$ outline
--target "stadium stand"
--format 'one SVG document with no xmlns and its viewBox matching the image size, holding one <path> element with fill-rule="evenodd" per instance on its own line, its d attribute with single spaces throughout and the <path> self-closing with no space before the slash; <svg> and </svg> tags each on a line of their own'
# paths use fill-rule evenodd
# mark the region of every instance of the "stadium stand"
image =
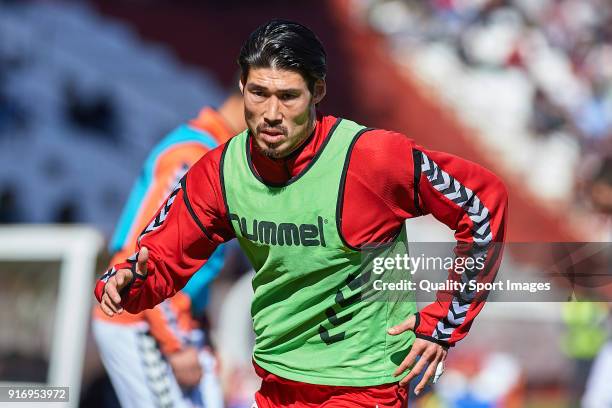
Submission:
<svg viewBox="0 0 612 408">
<path fill-rule="evenodd" d="M 596 0 L 582 1 L 569 0 L 559 1 L 465 1 L 455 0 L 426 2 L 393 0 L 359 2 L 368 22 L 389 39 L 397 61 L 433 88 L 481 138 L 481 142 L 498 155 L 507 170 L 524 179 L 530 190 L 543 199 L 566 202 L 574 200 L 575 182 L 587 172 L 589 163 L 602 160 L 600 156 L 611 153 L 612 117 L 611 83 L 612 35 L 610 28 L 612 10 L 606 2 Z"/>
<path fill-rule="evenodd" d="M 224 94 L 213 78 L 202 70 L 195 71 L 179 64 L 167 50 L 143 42 L 126 26 L 102 17 L 82 2 L 20 2 L 1 5 L 0 28 L 0 116 L 0 186 L 12 185 L 13 200 L 19 203 L 24 221 L 31 222 L 75 221 L 92 223 L 107 234 L 117 217 L 121 206 L 149 148 L 167 131 L 186 118 L 194 115 L 203 104 L 217 104 Z"/>
</svg>

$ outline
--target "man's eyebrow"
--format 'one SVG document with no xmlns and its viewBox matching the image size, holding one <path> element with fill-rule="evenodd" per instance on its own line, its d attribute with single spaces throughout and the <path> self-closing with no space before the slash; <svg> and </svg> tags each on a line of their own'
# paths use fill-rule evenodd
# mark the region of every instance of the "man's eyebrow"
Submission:
<svg viewBox="0 0 612 408">
<path fill-rule="evenodd" d="M 264 86 L 257 84 L 253 83 L 249 83 L 246 88 L 253 89 L 267 90 L 268 89 Z"/>
<path fill-rule="evenodd" d="M 276 92 L 279 93 L 285 93 L 298 94 L 302 92 L 303 91 L 298 88 L 288 88 L 284 89 L 277 89 Z M 246 87 L 250 90 L 261 90 L 268 91 L 269 89 L 265 86 L 254 83 L 249 83 Z"/>
<path fill-rule="evenodd" d="M 301 89 L 295 88 L 288 88 L 286 89 L 279 89 L 278 92 L 286 93 L 297 94 L 301 93 L 302 91 Z"/>
</svg>

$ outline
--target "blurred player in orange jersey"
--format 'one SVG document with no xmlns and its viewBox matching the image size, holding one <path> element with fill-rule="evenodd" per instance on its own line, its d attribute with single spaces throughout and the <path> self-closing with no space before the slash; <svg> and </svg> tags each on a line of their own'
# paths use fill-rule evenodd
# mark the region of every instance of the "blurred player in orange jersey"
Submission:
<svg viewBox="0 0 612 408">
<path fill-rule="evenodd" d="M 102 359 L 122 406 L 126 408 L 147 406 L 198 407 L 203 406 L 211 408 L 223 407 L 223 398 L 215 368 L 216 361 L 207 344 L 206 334 L 199 326 L 194 316 L 202 311 L 207 301 L 207 286 L 223 265 L 223 248 L 219 248 L 211 261 L 194 276 L 183 290 L 154 308 L 135 314 L 124 313 L 109 319 L 96 305 L 93 312 L 93 331 Z M 146 227 L 160 220 L 150 220 L 187 170 L 204 154 L 245 128 L 242 99 L 240 92 L 229 96 L 217 111 L 207 107 L 201 110 L 197 118 L 178 127 L 155 146 L 146 161 L 122 214 L 109 248 L 114 254 L 111 265 L 129 256 L 134 250 L 138 236 Z"/>
</svg>

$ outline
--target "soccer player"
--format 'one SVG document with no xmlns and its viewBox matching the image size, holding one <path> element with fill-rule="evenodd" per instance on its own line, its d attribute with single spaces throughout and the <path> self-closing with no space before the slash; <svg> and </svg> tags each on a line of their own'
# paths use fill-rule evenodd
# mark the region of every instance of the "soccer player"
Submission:
<svg viewBox="0 0 612 408">
<path fill-rule="evenodd" d="M 252 359 L 263 384 L 255 396 L 257 407 L 401 407 L 407 399 L 406 384 L 419 373 L 425 372 L 415 391 L 420 392 L 446 357 L 448 348 L 464 337 L 485 302 L 473 293 L 450 292 L 418 312 L 413 301 L 390 302 L 365 300 L 367 270 L 361 262 L 366 247 L 376 246 L 380 257 L 399 253 L 404 243 L 404 220 L 429 213 L 455 231 L 457 256 L 471 256 L 475 249 L 487 256 L 481 275 L 494 276 L 501 258 L 498 246 L 492 244 L 504 240 L 507 200 L 505 185 L 490 171 L 453 155 L 426 150 L 398 132 L 369 128 L 316 110 L 326 93 L 326 52 L 315 34 L 301 24 L 275 19 L 256 29 L 247 39 L 238 57 L 247 130 L 204 156 L 188 172 L 161 212 L 160 222 L 143 232 L 135 255 L 110 269 L 98 282 L 94 291 L 103 311 L 109 316 L 146 309 L 176 293 L 219 245 L 236 237 L 254 267 L 252 313 L 256 342 Z M 355 92 L 365 97 L 370 83 L 354 83 Z"/>
<path fill-rule="evenodd" d="M 158 406 L 222 408 L 223 398 L 216 371 L 216 361 L 207 344 L 207 340 L 194 315 L 202 312 L 206 303 L 208 284 L 221 268 L 223 261 L 223 251 L 220 247 L 203 268 L 199 270 L 182 291 L 153 308 L 133 314 L 125 313 L 112 319 L 95 307 L 93 314 L 93 331 L 102 359 L 122 406 L 127 407 Z M 132 253 L 138 237 L 185 173 L 199 158 L 246 127 L 244 120 L 242 95 L 234 91 L 217 111 L 207 107 L 201 110 L 198 117 L 174 130 L 155 146 L 146 161 L 122 214 L 110 244 L 110 251 L 114 254 L 110 265 L 123 260 Z M 156 218 L 152 225 L 162 221 Z"/>
</svg>

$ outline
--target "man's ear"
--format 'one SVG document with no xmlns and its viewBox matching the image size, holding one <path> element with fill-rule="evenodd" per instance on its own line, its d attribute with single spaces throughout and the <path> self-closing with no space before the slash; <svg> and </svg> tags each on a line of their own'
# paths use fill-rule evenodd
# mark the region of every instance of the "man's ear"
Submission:
<svg viewBox="0 0 612 408">
<path fill-rule="evenodd" d="M 238 79 L 238 85 L 241 93 L 244 95 L 244 86 L 242 82 L 242 78 Z"/>
<path fill-rule="evenodd" d="M 313 98 L 314 103 L 317 104 L 321 102 L 321 100 L 325 97 L 326 93 L 326 84 L 325 80 L 320 79 L 315 82 Z"/>
</svg>

